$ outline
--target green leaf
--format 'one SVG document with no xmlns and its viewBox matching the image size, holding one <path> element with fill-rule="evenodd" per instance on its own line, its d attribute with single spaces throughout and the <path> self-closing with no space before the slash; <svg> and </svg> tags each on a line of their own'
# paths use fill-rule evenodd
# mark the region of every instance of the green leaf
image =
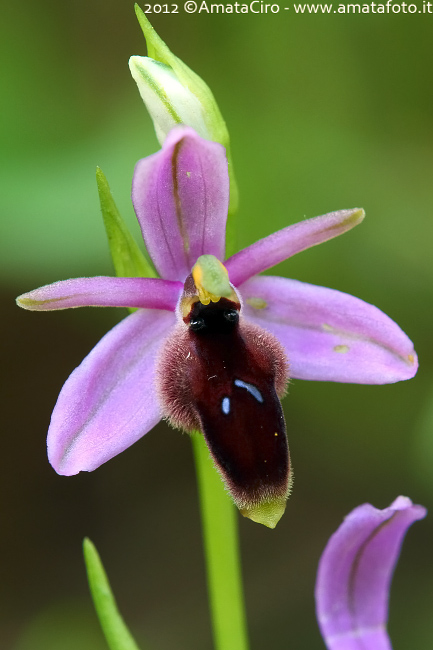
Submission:
<svg viewBox="0 0 433 650">
<path fill-rule="evenodd" d="M 106 574 L 97 550 L 89 538 L 85 538 L 83 542 L 83 549 L 89 585 L 95 608 L 104 634 L 110 650 L 139 650 L 139 649 L 123 620 L 120 614 Z"/>
<path fill-rule="evenodd" d="M 106 178 L 101 169 L 97 166 L 96 176 L 101 208 L 110 249 L 116 275 L 120 277 L 157 277 L 157 274 L 140 250 L 136 242 L 130 233 L 116 206 Z"/>
</svg>

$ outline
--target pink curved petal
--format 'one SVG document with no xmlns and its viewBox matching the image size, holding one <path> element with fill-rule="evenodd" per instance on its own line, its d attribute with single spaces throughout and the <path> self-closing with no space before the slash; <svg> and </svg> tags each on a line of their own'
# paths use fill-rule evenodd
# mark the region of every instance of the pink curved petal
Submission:
<svg viewBox="0 0 433 650">
<path fill-rule="evenodd" d="M 362 505 L 352 511 L 329 540 L 320 560 L 315 591 L 317 616 L 322 635 L 329 650 L 391 650 L 391 644 L 386 629 L 390 583 L 405 534 L 412 523 L 426 516 L 426 508 L 413 504 L 409 498 L 400 496 L 387 509 L 379 510 L 368 504 Z"/>
<path fill-rule="evenodd" d="M 185 281 L 200 254 L 212 254 L 220 259 L 224 258 L 225 230 L 229 198 L 229 179 L 225 149 L 220 144 L 202 139 L 190 127 L 177 127 L 168 134 L 161 151 L 138 162 L 135 169 L 132 187 L 132 199 L 148 251 L 160 275 L 165 279 Z"/>
<path fill-rule="evenodd" d="M 82 278 L 72 279 L 51 284 L 21 295 L 17 299 L 18 305 L 25 309 L 39 311 L 56 310 L 86 306 L 105 306 L 158 309 L 174 311 L 183 287 L 181 283 L 162 279 L 146 278 L 102 277 Z"/>
<path fill-rule="evenodd" d="M 289 359 L 291 376 L 300 379 L 375 384 L 391 383 L 413 377 L 418 367 L 417 358 L 411 341 L 395 322 L 374 306 L 350 295 L 334 290 L 279 277 L 264 276 L 249 279 L 240 289 L 244 302 L 244 315 L 277 336 L 285 348 Z"/>
<path fill-rule="evenodd" d="M 364 211 L 360 209 L 352 209 L 333 212 L 294 224 L 272 234 L 265 238 L 258 241 L 229 258 L 225 263 L 231 281 L 234 285 L 238 286 L 255 275 L 264 271 L 289 258 L 297 253 L 333 238 L 349 230 L 361 222 L 364 217 Z"/>
<path fill-rule="evenodd" d="M 155 360 L 162 343 L 175 323 L 175 316 L 172 312 L 140 310 L 124 319 L 101 340 L 68 379 L 62 389 L 53 412 L 47 440 L 49 461 L 59 474 L 70 475 L 83 471 L 91 471 L 130 446 L 152 428 L 161 418 L 154 383 Z"/>
</svg>

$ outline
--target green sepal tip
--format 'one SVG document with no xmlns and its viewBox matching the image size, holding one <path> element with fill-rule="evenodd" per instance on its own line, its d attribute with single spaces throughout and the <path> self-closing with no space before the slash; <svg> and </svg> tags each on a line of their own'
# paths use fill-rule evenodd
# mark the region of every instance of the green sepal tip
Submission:
<svg viewBox="0 0 433 650">
<path fill-rule="evenodd" d="M 83 542 L 83 550 L 89 585 L 92 597 L 98 618 L 105 637 L 110 650 L 140 650 L 125 624 L 119 611 L 100 557 L 94 545 L 89 538 L 85 538 Z"/>
</svg>

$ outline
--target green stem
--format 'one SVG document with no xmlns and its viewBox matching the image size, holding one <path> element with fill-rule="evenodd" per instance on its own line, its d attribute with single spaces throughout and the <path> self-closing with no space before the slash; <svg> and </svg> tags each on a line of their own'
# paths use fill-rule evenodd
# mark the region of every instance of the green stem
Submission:
<svg viewBox="0 0 433 650">
<path fill-rule="evenodd" d="M 215 650 L 249 650 L 242 583 L 236 511 L 211 460 L 203 435 L 195 433 L 192 438 L 196 467 L 201 510 L 208 585 Z"/>
</svg>

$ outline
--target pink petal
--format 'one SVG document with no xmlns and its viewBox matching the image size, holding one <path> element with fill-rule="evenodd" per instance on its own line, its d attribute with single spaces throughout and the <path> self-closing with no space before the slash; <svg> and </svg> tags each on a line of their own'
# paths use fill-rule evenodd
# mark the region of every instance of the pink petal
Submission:
<svg viewBox="0 0 433 650">
<path fill-rule="evenodd" d="M 106 334 L 68 379 L 62 389 L 52 415 L 48 436 L 48 454 L 51 464 L 59 474 L 70 475 L 83 471 L 91 471 L 130 446 L 156 425 L 161 416 L 155 393 L 154 376 L 156 356 L 161 345 L 176 322 L 173 312 L 140 310 L 126 318 Z"/>
<path fill-rule="evenodd" d="M 101 277 L 71 279 L 50 284 L 17 297 L 17 304 L 25 309 L 38 311 L 55 310 L 85 306 L 106 306 L 159 309 L 174 311 L 183 287 L 181 283 L 161 279 L 145 278 Z"/>
<path fill-rule="evenodd" d="M 225 243 L 225 229 L 229 199 L 229 180 L 225 149 L 220 144 L 202 139 L 190 127 L 177 127 L 168 134 L 161 151 L 138 162 L 135 169 L 132 187 L 132 199 L 148 251 L 160 275 L 165 279 L 185 281 L 200 254 L 212 254 L 223 260 Z"/>
<path fill-rule="evenodd" d="M 304 250 L 333 238 L 349 230 L 361 222 L 364 217 L 364 211 L 360 209 L 352 209 L 333 212 L 294 224 L 272 234 L 265 238 L 258 241 L 229 258 L 225 263 L 232 283 L 238 286 L 253 276 L 266 270 Z"/>
<path fill-rule="evenodd" d="M 352 511 L 329 540 L 320 560 L 316 585 L 316 605 L 318 622 L 328 650 L 391 650 L 391 644 L 386 629 L 390 583 L 405 534 L 412 523 L 426 516 L 426 508 L 413 504 L 409 498 L 400 496 L 387 509 L 379 510 L 368 504 L 361 505 Z"/>
<path fill-rule="evenodd" d="M 418 367 L 417 358 L 411 341 L 395 322 L 374 306 L 350 295 L 334 290 L 279 277 L 263 276 L 250 279 L 241 288 L 244 305 L 244 316 L 272 332 L 283 344 L 289 359 L 291 376 L 300 379 L 375 384 L 391 383 L 413 377 Z"/>
</svg>

